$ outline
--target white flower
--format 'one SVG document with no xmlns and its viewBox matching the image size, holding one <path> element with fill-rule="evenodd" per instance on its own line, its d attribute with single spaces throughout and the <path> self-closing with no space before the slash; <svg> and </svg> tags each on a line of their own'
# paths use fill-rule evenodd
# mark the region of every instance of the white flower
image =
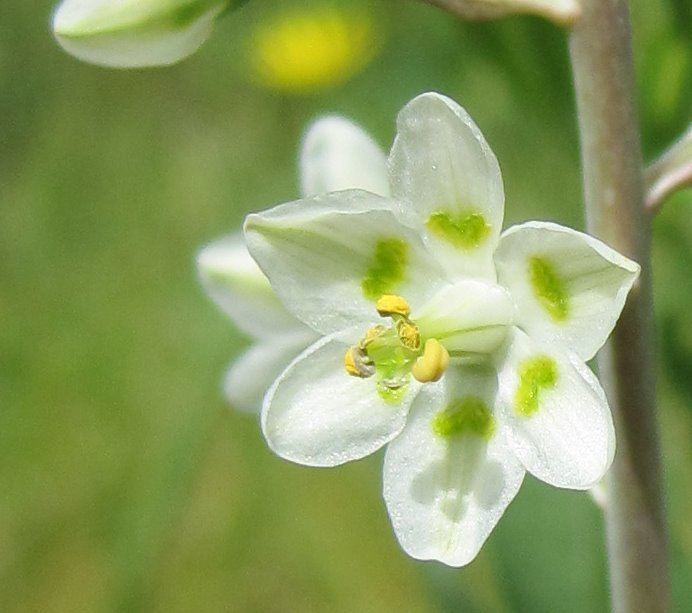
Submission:
<svg viewBox="0 0 692 613">
<path fill-rule="evenodd" d="M 248 253 L 240 232 L 212 243 L 200 251 L 196 260 L 201 281 L 209 296 L 236 324 L 238 328 L 254 339 L 253 345 L 229 368 L 224 385 L 226 394 L 233 407 L 250 412 L 259 412 L 264 394 L 293 358 L 318 338 L 318 334 L 288 312 L 277 298 L 266 277 Z M 384 155 L 372 139 L 353 123 L 338 117 L 325 117 L 314 122 L 307 132 L 302 145 L 300 157 L 300 172 L 301 192 L 305 196 L 349 188 L 360 188 L 387 195 L 388 189 Z"/>
<path fill-rule="evenodd" d="M 248 247 L 288 310 L 323 336 L 290 364 L 266 394 L 261 415 L 263 432 L 271 448 L 283 458 L 306 465 L 333 466 L 368 455 L 388 443 L 384 466 L 384 496 L 398 540 L 411 556 L 461 566 L 473 559 L 519 488 L 526 470 L 549 484 L 583 490 L 598 482 L 612 463 L 615 443 L 610 410 L 598 381 L 585 364 L 610 334 L 639 271 L 638 265 L 589 236 L 552 223 L 528 222 L 501 233 L 504 194 L 498 162 L 475 124 L 460 106 L 443 96 L 429 92 L 414 99 L 399 113 L 397 135 L 388 162 L 391 198 L 356 190 L 345 190 L 286 204 L 247 218 L 245 230 Z"/>
<path fill-rule="evenodd" d="M 56 10 L 53 20 L 53 30 L 59 44 L 69 53 L 82 60 L 99 65 L 122 68 L 143 67 L 172 64 L 183 59 L 196 51 L 209 36 L 213 28 L 215 18 L 233 3 L 229 0 L 64 0 Z"/>
</svg>

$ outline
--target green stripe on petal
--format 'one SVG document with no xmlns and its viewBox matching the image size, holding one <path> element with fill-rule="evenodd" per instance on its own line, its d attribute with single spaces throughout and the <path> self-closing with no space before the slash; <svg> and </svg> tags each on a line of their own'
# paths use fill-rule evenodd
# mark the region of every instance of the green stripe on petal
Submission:
<svg viewBox="0 0 692 613">
<path fill-rule="evenodd" d="M 541 395 L 544 391 L 554 389 L 558 379 L 558 368 L 555 360 L 548 356 L 541 355 L 530 358 L 522 362 L 519 367 L 519 385 L 515 395 L 514 404 L 516 412 L 527 417 L 537 412 L 540 406 Z"/>
<path fill-rule="evenodd" d="M 397 118 L 397 134 L 389 158 L 390 182 L 394 199 L 398 202 L 399 214 L 406 224 L 419 229 L 425 238 L 427 247 L 454 277 L 495 279 L 495 271 L 492 265 L 492 253 L 499 237 L 503 217 L 504 195 L 499 166 L 495 157 L 480 131 L 467 112 L 451 99 L 436 93 L 427 93 L 417 97 L 406 105 Z"/>
<path fill-rule="evenodd" d="M 412 310 L 420 308 L 445 282 L 442 270 L 425 248 L 419 236 L 410 228 L 400 223 L 391 210 L 392 202 L 367 192 L 355 190 L 345 190 L 285 204 L 259 214 L 248 216 L 245 229 L 248 248 L 286 307 L 308 325 L 325 334 L 359 324 L 366 330 L 377 316 L 374 301 L 384 293 L 394 290 L 398 294 L 405 297 Z"/>
<path fill-rule="evenodd" d="M 471 250 L 481 245 L 489 235 L 491 228 L 483 215 L 477 212 L 463 212 L 459 214 L 455 214 L 442 210 L 431 214 L 426 223 L 426 227 L 435 235 L 458 249 Z"/>
<path fill-rule="evenodd" d="M 403 549 L 416 559 L 435 559 L 457 568 L 473 560 L 505 509 L 519 489 L 524 475 L 524 469 L 509 445 L 506 430 L 498 419 L 495 434 L 487 439 L 474 434 L 467 436 L 439 436 L 431 427 L 437 415 L 457 399 L 466 399 L 465 390 L 472 390 L 475 398 L 488 406 L 493 406 L 496 393 L 496 377 L 494 371 L 452 366 L 441 382 L 422 387 L 408 414 L 406 428 L 387 446 L 383 474 L 383 493 L 395 532 Z"/>
<path fill-rule="evenodd" d="M 459 436 L 466 434 L 474 435 L 489 439 L 495 430 L 495 423 L 490 410 L 484 401 L 478 397 L 470 396 L 462 399 L 455 399 L 442 411 L 436 414 L 432 421 L 432 428 L 435 434 L 445 437 Z"/>
<path fill-rule="evenodd" d="M 388 238 L 377 241 L 372 259 L 366 271 L 361 285 L 364 296 L 371 300 L 376 300 L 385 294 L 391 293 L 404 281 L 408 262 L 408 244 L 401 238 Z"/>
<path fill-rule="evenodd" d="M 530 282 L 534 293 L 543 307 L 554 321 L 559 322 L 565 321 L 569 315 L 569 300 L 568 291 L 565 283 L 560 277 L 552 263 L 546 258 L 535 256 L 530 258 L 528 262 Z"/>
<path fill-rule="evenodd" d="M 528 222 L 505 230 L 493 255 L 496 266 L 498 282 L 510 292 L 516 307 L 517 324 L 533 338 L 575 352 L 584 360 L 589 360 L 603 344 L 613 328 L 623 308 L 628 293 L 639 273 L 639 265 L 618 253 L 600 241 L 588 235 L 557 224 L 544 222 Z"/>
<path fill-rule="evenodd" d="M 563 352 L 557 343 L 537 341 L 516 327 L 506 347 L 506 351 L 497 364 L 498 380 L 498 393 L 492 410 L 497 413 L 498 424 L 509 431 L 513 451 L 527 470 L 540 479 L 555 486 L 576 489 L 589 489 L 601 480 L 613 460 L 615 449 L 615 436 L 612 419 L 605 394 L 596 377 L 576 354 Z"/>
</svg>

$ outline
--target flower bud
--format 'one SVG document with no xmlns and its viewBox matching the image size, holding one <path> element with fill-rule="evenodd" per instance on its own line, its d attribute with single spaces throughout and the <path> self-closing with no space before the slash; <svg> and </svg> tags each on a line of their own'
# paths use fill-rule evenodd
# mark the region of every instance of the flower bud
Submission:
<svg viewBox="0 0 692 613">
<path fill-rule="evenodd" d="M 289 94 L 308 94 L 344 83 L 364 69 L 381 49 L 385 31 L 376 13 L 368 8 L 369 4 L 359 1 L 288 3 L 284 0 L 266 4 L 274 7 L 266 10 L 266 17 L 260 20 L 249 30 L 248 49 L 250 57 L 249 67 L 253 70 L 255 79 L 260 85 Z"/>
<path fill-rule="evenodd" d="M 53 29 L 57 41 L 67 52 L 84 61 L 108 67 L 131 68 L 172 64 L 185 58 L 197 50 L 210 34 L 216 17 L 235 0 L 63 0 L 54 14 Z"/>
</svg>

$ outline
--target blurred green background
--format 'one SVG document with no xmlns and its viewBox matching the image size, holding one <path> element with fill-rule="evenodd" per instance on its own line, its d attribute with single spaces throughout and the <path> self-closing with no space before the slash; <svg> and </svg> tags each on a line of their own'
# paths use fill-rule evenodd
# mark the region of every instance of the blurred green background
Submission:
<svg viewBox="0 0 692 613">
<path fill-rule="evenodd" d="M 173 68 L 126 72 L 100 69 L 73 60 L 56 46 L 48 28 L 52 2 L 2 2 L 0 19 L 0 611 L 374 611 L 564 612 L 604 611 L 609 606 L 601 515 L 586 494 L 552 489 L 529 478 L 476 561 L 461 571 L 407 558 L 397 547 L 380 494 L 380 455 L 331 471 L 292 466 L 268 452 L 254 418 L 228 409 L 220 391 L 225 365 L 248 344 L 205 298 L 196 281 L 193 259 L 199 246 L 238 227 L 245 214 L 297 196 L 296 150 L 304 125 L 317 114 L 334 111 L 354 118 L 389 147 L 398 108 L 426 89 L 445 92 L 465 106 L 484 131 L 503 167 L 507 197 L 507 224 L 534 217 L 582 227 L 576 124 L 564 33 L 537 18 L 519 17 L 486 24 L 461 24 L 437 10 L 412 1 L 371 0 L 377 52 L 369 65 L 347 82 L 299 95 L 263 88 L 249 71 L 248 38 L 255 25 L 285 1 L 256 0 L 224 18 L 200 53 Z M 668 500 L 674 599 L 680 612 L 690 605 L 692 577 L 692 410 L 692 282 L 692 222 L 689 191 L 670 200 L 655 223 L 655 286 L 660 343 L 660 408 Z M 692 105 L 691 4 L 686 0 L 632 0 L 644 149 L 649 160 L 689 123 Z"/>
</svg>

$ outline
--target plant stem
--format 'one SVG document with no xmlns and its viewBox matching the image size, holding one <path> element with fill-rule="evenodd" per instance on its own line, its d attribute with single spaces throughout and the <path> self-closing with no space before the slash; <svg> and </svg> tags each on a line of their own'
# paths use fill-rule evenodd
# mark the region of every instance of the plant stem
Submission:
<svg viewBox="0 0 692 613">
<path fill-rule="evenodd" d="M 668 148 L 646 171 L 647 189 L 646 207 L 650 214 L 657 213 L 666 199 L 677 190 L 692 186 L 692 123 L 681 138 Z"/>
<path fill-rule="evenodd" d="M 618 613 L 666 611 L 669 591 L 666 550 L 666 534 L 657 425 L 654 365 L 654 332 L 650 261 L 651 225 L 645 212 L 643 167 L 635 107 L 634 74 L 627 0 L 581 0 L 582 14 L 569 37 L 580 127 L 587 223 L 590 232 L 641 264 L 642 274 L 629 299 L 611 339 L 599 355 L 600 374 L 614 414 L 618 448 L 607 484 L 606 528 L 610 570 L 612 607 Z"/>
</svg>

